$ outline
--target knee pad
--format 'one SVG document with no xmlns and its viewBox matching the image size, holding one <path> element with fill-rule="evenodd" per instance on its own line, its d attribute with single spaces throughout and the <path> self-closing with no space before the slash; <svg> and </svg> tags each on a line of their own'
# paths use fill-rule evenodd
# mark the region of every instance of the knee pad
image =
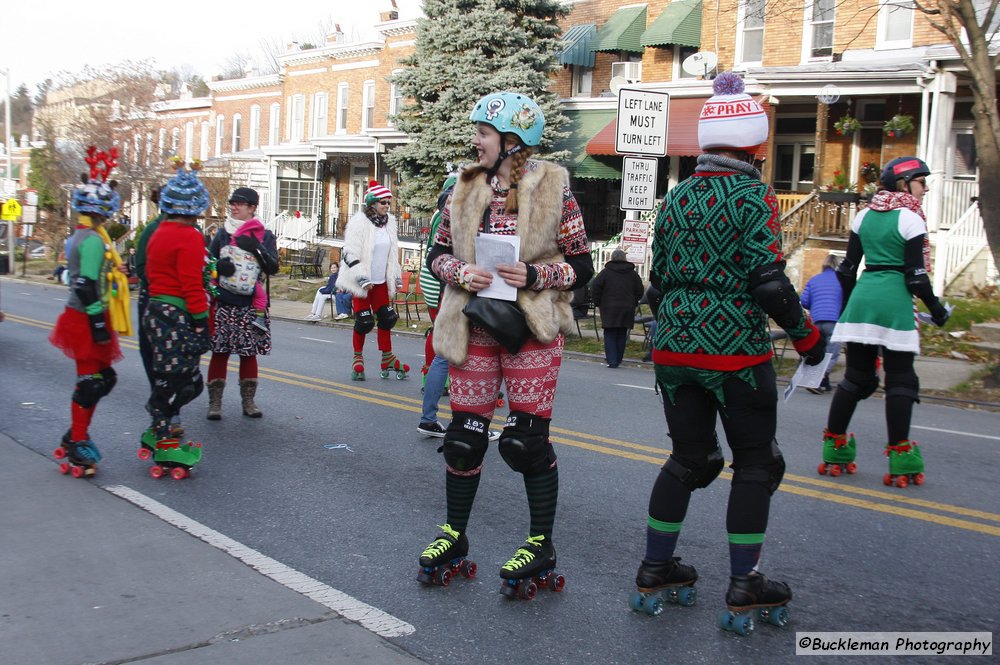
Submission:
<svg viewBox="0 0 1000 665">
<path fill-rule="evenodd" d="M 357 313 L 354 324 L 354 331 L 359 334 L 364 335 L 368 334 L 375 326 L 375 320 L 370 309 L 367 309 Z"/>
<path fill-rule="evenodd" d="M 100 374 L 96 374 L 83 377 L 79 377 L 76 384 L 73 395 L 72 401 L 85 408 L 93 408 L 105 394 L 105 384 Z"/>
<path fill-rule="evenodd" d="M 183 381 L 179 381 L 175 382 L 174 398 L 171 403 L 171 406 L 175 412 L 198 397 L 204 391 L 204 381 L 200 372 L 191 377 L 185 377 Z"/>
<path fill-rule="evenodd" d="M 458 471 L 471 471 L 479 467 L 482 463 L 488 448 L 489 421 L 475 414 L 464 412 L 453 412 L 453 418 L 447 429 L 440 452 L 443 452 L 447 465 Z"/>
<path fill-rule="evenodd" d="M 399 318 L 398 314 L 391 305 L 384 305 L 376 311 L 377 324 L 380 330 L 391 330 L 396 324 Z"/>
<path fill-rule="evenodd" d="M 724 457 L 716 439 L 716 449 L 697 465 L 686 465 L 680 461 L 672 454 L 662 468 L 678 479 L 689 491 L 707 487 L 717 478 L 724 466 Z"/>
<path fill-rule="evenodd" d="M 915 372 L 911 370 L 903 372 L 885 372 L 885 385 L 886 397 L 905 397 L 910 399 L 915 402 L 919 402 L 919 379 Z"/>
<path fill-rule="evenodd" d="M 878 386 L 878 376 L 874 372 L 870 373 L 864 372 L 848 367 L 845 372 L 844 378 L 840 383 L 838 387 L 842 388 L 859 400 L 865 399 L 873 394 Z"/>
<path fill-rule="evenodd" d="M 113 368 L 109 367 L 100 372 L 104 385 L 102 395 L 102 397 L 110 394 L 117 382 L 117 373 Z"/>
<path fill-rule="evenodd" d="M 734 449 L 733 474 L 732 484 L 749 483 L 755 483 L 764 486 L 771 495 L 776 491 L 782 480 L 785 470 L 785 463 L 776 441 L 772 440 L 770 445 L 761 448 L 741 449 Z"/>
<path fill-rule="evenodd" d="M 556 455 L 549 439 L 549 420 L 526 412 L 510 411 L 498 443 L 498 449 L 502 457 L 511 469 L 525 475 L 535 475 L 548 470 L 556 460 Z"/>
</svg>

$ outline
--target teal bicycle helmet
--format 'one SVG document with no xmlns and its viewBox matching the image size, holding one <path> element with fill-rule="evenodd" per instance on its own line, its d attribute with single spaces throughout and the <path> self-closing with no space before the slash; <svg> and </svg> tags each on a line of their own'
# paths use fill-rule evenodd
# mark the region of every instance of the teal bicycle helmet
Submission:
<svg viewBox="0 0 1000 665">
<path fill-rule="evenodd" d="M 522 94 L 509 92 L 499 92 L 486 95 L 479 100 L 470 114 L 470 121 L 475 122 L 483 122 L 492 126 L 501 133 L 512 133 L 518 136 L 524 145 L 531 147 L 539 145 L 545 125 L 543 112 L 534 100 Z"/>
</svg>

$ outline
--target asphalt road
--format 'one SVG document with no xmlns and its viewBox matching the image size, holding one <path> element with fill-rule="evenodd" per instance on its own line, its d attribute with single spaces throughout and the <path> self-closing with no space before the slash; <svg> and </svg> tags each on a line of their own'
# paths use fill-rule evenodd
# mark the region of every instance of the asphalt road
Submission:
<svg viewBox="0 0 1000 665">
<path fill-rule="evenodd" d="M 643 550 L 647 495 L 670 446 L 649 369 L 619 368 L 566 359 L 561 375 L 552 433 L 560 460 L 561 492 L 555 539 L 567 589 L 522 603 L 500 597 L 497 570 L 526 536 L 527 510 L 521 481 L 491 448 L 469 531 L 478 578 L 454 581 L 448 589 L 422 587 L 416 580 L 416 559 L 444 519 L 443 461 L 435 451 L 440 441 L 416 433 L 420 410 L 419 373 L 404 381 L 378 379 L 374 335 L 367 341 L 368 382 L 350 382 L 350 330 L 278 321 L 274 326 L 274 354 L 261 360 L 260 421 L 242 417 L 232 370 L 221 422 L 206 421 L 204 394 L 183 413 L 189 437 L 204 442 L 205 458 L 188 481 L 153 480 L 135 454 L 139 435 L 148 423 L 143 407 L 148 391 L 134 339 L 125 341 L 117 388 L 99 406 L 91 431 L 105 456 L 96 483 L 130 487 L 239 542 L 415 626 L 416 632 L 392 641 L 428 662 L 656 663 L 791 662 L 795 657 L 795 631 L 992 631 L 1000 622 L 996 568 L 1000 550 L 1000 441 L 995 414 L 923 403 L 916 408 L 912 436 L 923 444 L 928 483 L 902 490 L 882 486 L 883 403 L 876 398 L 861 405 L 852 424 L 860 447 L 858 475 L 833 479 L 816 474 L 829 397 L 800 392 L 780 408 L 778 437 L 789 468 L 774 500 L 761 570 L 793 587 L 792 624 L 782 629 L 762 625 L 752 637 L 740 638 L 716 628 L 729 572 L 724 519 L 729 473 L 694 496 L 677 553 L 700 571 L 698 604 L 692 608 L 670 606 L 655 619 L 631 612 L 626 603 Z M 9 317 L 0 327 L 0 430 L 33 450 L 48 453 L 68 425 L 74 366 L 45 340 L 65 301 L 65 287 L 2 282 L 2 307 Z M 396 352 L 416 370 L 421 365 L 422 337 L 396 336 Z"/>
</svg>

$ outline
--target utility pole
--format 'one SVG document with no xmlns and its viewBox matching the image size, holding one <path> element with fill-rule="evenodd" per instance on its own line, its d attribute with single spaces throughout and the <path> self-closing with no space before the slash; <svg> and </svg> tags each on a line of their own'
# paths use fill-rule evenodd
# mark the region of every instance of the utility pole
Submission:
<svg viewBox="0 0 1000 665">
<path fill-rule="evenodd" d="M 5 124 L 5 148 L 6 170 L 5 176 L 8 180 L 13 178 L 12 165 L 11 120 L 10 115 L 10 68 L 0 70 L 4 73 L 6 85 Z"/>
</svg>

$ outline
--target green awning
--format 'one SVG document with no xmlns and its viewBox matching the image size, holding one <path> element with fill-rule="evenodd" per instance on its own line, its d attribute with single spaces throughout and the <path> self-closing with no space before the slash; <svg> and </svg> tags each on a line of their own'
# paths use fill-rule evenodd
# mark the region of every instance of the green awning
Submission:
<svg viewBox="0 0 1000 665">
<path fill-rule="evenodd" d="M 621 157 L 616 156 L 606 157 L 587 155 L 586 148 L 587 142 L 609 123 L 617 117 L 617 110 L 575 110 L 563 111 L 569 122 L 565 128 L 568 133 L 567 137 L 559 142 L 555 149 L 569 151 L 570 155 L 564 164 L 574 178 L 621 180 Z"/>
<path fill-rule="evenodd" d="M 584 24 L 571 27 L 562 37 L 562 51 L 559 57 L 560 64 L 588 67 L 595 67 L 595 54 L 591 49 L 592 40 L 597 31 L 595 24 Z"/>
<path fill-rule="evenodd" d="M 702 20 L 702 0 L 674 0 L 642 34 L 640 40 L 641 46 L 654 46 L 679 45 L 693 47 L 700 47 Z"/>
<path fill-rule="evenodd" d="M 617 52 L 622 51 L 638 53 L 642 53 L 644 48 L 639 41 L 646 27 L 646 5 L 622 8 L 615 12 L 598 31 L 590 47 L 592 51 L 608 51 Z"/>
</svg>

